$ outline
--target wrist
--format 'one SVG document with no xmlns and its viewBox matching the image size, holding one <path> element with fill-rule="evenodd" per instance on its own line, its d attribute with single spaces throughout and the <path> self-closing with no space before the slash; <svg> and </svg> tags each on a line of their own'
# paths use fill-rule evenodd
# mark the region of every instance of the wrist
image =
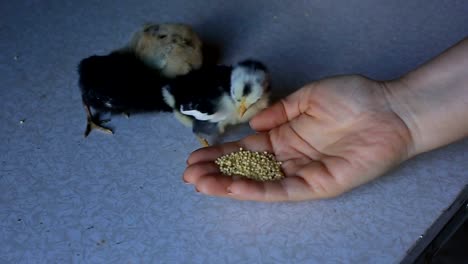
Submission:
<svg viewBox="0 0 468 264">
<path fill-rule="evenodd" d="M 406 96 L 410 89 L 407 83 L 405 83 L 404 79 L 396 79 L 394 80 L 382 82 L 382 85 L 384 92 L 385 99 L 391 110 L 404 124 L 409 134 L 409 137 L 407 141 L 407 147 L 408 159 L 422 152 L 422 147 L 420 141 L 421 136 L 420 129 L 418 123 L 417 117 L 412 110 Z"/>
<path fill-rule="evenodd" d="M 398 79 L 384 83 L 385 96 L 389 105 L 394 112 L 404 122 L 411 134 L 412 147 L 409 153 L 410 157 L 448 144 L 468 136 L 468 123 L 466 119 L 468 111 L 468 37 L 440 55 L 425 63 L 413 71 Z"/>
</svg>

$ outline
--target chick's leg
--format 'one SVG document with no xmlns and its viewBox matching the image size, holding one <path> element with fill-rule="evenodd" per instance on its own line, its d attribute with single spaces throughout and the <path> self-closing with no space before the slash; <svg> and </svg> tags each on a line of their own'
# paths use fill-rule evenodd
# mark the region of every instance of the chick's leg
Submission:
<svg viewBox="0 0 468 264">
<path fill-rule="evenodd" d="M 87 116 L 87 125 L 84 133 L 84 137 L 87 137 L 92 130 L 95 129 L 100 130 L 104 132 L 109 134 L 113 134 L 113 132 L 111 129 L 104 127 L 99 124 L 102 122 L 98 121 L 95 121 L 92 115 L 90 108 L 87 104 L 84 104 L 85 109 Z"/>
<path fill-rule="evenodd" d="M 176 110 L 173 111 L 175 118 L 184 125 L 188 127 L 193 127 L 193 121 L 192 119 Z"/>
<path fill-rule="evenodd" d="M 176 110 L 174 110 L 174 115 L 183 125 L 194 128 L 193 127 L 194 125 L 194 123 L 192 119 Z M 196 135 L 197 140 L 198 140 L 203 147 L 211 146 L 210 145 L 208 141 L 208 140 L 198 135 Z"/>
</svg>

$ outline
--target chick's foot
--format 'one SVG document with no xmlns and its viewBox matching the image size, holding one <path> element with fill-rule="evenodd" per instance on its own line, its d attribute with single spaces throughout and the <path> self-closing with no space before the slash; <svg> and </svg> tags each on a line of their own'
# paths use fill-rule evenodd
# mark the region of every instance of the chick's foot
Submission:
<svg viewBox="0 0 468 264">
<path fill-rule="evenodd" d="M 110 129 L 102 126 L 99 121 L 97 122 L 93 120 L 91 119 L 93 118 L 88 118 L 87 120 L 87 124 L 86 129 L 84 133 L 84 137 L 87 137 L 93 129 L 96 129 L 104 132 L 108 134 L 113 134 L 113 131 Z"/>
<path fill-rule="evenodd" d="M 84 105 L 87 116 L 87 125 L 84 133 L 84 137 L 87 137 L 93 129 L 96 129 L 104 132 L 108 134 L 113 134 L 113 132 L 112 130 L 101 125 L 103 123 L 108 122 L 108 120 L 101 121 L 97 120 L 93 117 L 89 106 L 85 104 L 86 105 Z"/>
</svg>

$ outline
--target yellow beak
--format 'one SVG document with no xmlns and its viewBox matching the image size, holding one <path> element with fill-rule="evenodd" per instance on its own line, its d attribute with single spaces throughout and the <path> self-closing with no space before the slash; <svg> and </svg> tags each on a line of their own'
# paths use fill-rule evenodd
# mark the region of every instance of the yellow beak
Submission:
<svg viewBox="0 0 468 264">
<path fill-rule="evenodd" d="M 245 101 L 246 100 L 244 96 L 241 100 L 240 104 L 238 108 L 239 119 L 240 118 L 242 118 L 245 113 L 247 110 L 247 109 L 245 105 L 246 104 Z"/>
</svg>

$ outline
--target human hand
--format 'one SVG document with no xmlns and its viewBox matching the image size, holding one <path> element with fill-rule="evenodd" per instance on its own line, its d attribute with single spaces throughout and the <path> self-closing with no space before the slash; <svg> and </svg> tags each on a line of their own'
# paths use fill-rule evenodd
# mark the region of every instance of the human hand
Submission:
<svg viewBox="0 0 468 264">
<path fill-rule="evenodd" d="M 388 170 L 414 155 L 411 133 L 401 118 L 392 110 L 387 98 L 386 84 L 355 75 L 328 78 L 308 85 L 299 90 L 255 116 L 250 123 L 251 127 L 258 132 L 239 141 L 200 149 L 190 155 L 187 162 L 188 166 L 184 173 L 184 181 L 195 185 L 196 190 L 207 195 L 221 196 L 244 200 L 271 201 L 293 201 L 334 197 L 381 176 Z M 257 182 L 243 178 L 235 179 L 221 174 L 214 160 L 222 155 L 236 151 L 240 148 L 256 151 L 267 151 L 273 153 L 278 161 L 282 161 L 282 169 L 286 176 L 283 180 L 272 182 Z"/>
</svg>

